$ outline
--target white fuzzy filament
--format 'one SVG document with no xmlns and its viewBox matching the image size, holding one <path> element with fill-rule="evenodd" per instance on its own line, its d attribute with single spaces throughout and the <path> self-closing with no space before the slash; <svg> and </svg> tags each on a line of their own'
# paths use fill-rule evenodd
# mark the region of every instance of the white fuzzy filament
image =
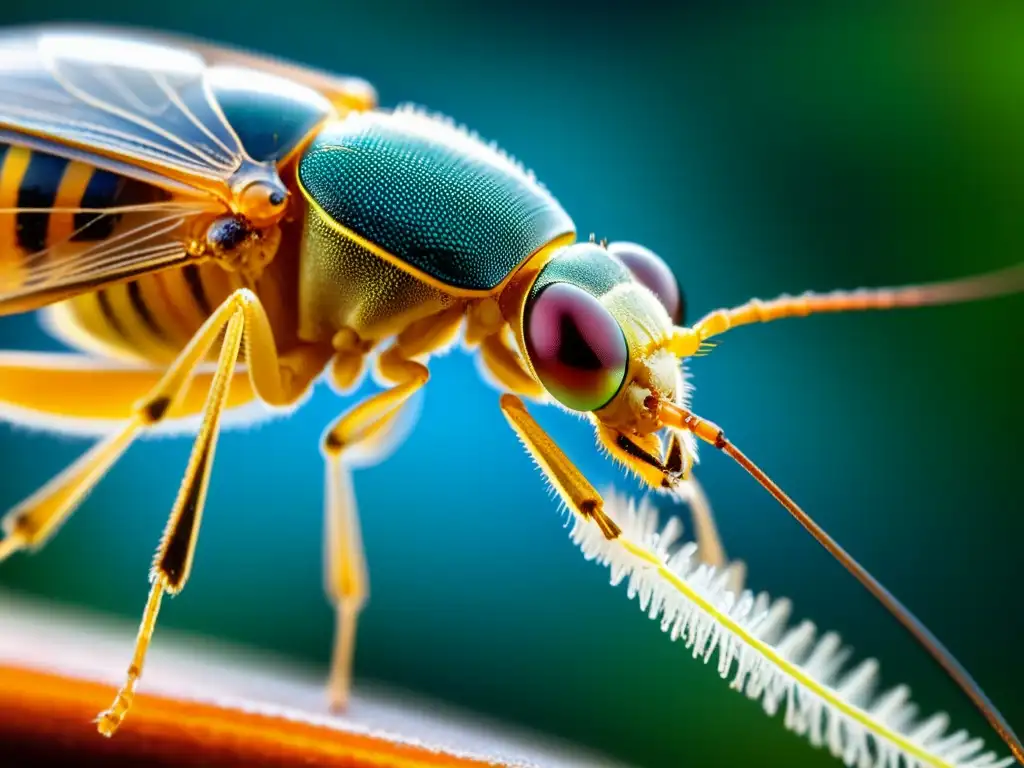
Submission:
<svg viewBox="0 0 1024 768">
<path fill-rule="evenodd" d="M 1000 759 L 992 752 L 982 752 L 983 742 L 961 730 L 948 734 L 949 717 L 942 712 L 921 720 L 904 684 L 874 696 L 879 664 L 871 658 L 851 668 L 846 664 L 849 654 L 834 632 L 819 635 L 810 621 L 789 625 L 791 601 L 745 590 L 738 596 L 728 588 L 730 573 L 697 562 L 694 542 L 681 543 L 682 524 L 674 517 L 659 531 L 657 509 L 645 498 L 638 503 L 609 490 L 605 495 L 605 511 L 622 529 L 622 536 L 609 542 L 594 523 L 576 517 L 570 536 L 588 558 L 610 567 L 612 586 L 628 581 L 628 595 L 675 640 L 682 639 L 695 656 L 709 661 L 717 650 L 717 667 L 722 678 L 732 678 L 731 687 L 760 702 L 769 716 L 784 708 L 785 727 L 807 737 L 815 747 L 827 746 L 832 755 L 857 768 L 991 768 L 1013 765 L 1013 757 Z"/>
</svg>

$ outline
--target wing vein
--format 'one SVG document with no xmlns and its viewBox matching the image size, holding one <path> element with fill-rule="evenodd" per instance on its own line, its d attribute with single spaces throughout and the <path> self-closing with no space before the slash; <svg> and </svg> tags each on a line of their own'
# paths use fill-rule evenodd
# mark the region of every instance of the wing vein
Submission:
<svg viewBox="0 0 1024 768">
<path fill-rule="evenodd" d="M 241 156 L 238 151 L 230 148 L 226 145 L 196 116 L 194 112 L 171 87 L 164 77 L 154 75 L 154 80 L 169 99 L 183 115 L 213 141 L 221 147 L 228 158 L 234 159 L 234 166 L 237 168 L 241 161 Z"/>
<path fill-rule="evenodd" d="M 90 94 L 61 77 L 57 69 L 53 68 L 51 72 L 54 80 L 70 94 L 84 103 L 110 115 L 132 123 L 182 148 L 211 167 L 223 170 L 229 173 L 235 169 L 227 164 L 219 161 L 190 143 L 166 129 L 139 115 L 135 115 Z"/>
</svg>

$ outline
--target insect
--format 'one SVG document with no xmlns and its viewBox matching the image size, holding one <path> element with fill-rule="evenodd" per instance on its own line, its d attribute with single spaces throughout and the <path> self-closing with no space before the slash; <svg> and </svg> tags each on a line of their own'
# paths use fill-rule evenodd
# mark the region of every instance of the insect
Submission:
<svg viewBox="0 0 1024 768">
<path fill-rule="evenodd" d="M 350 476 L 353 456 L 378 457 L 399 433 L 412 398 L 428 383 L 430 356 L 459 342 L 478 355 L 507 420 L 570 510 L 612 542 L 621 533 L 599 494 L 529 414 L 523 398 L 588 416 L 604 449 L 658 493 L 691 489 L 698 440 L 728 454 L 763 486 L 909 629 L 972 699 L 1018 758 L 1024 757 L 1019 740 L 981 691 L 935 638 L 712 423 L 691 411 L 682 363 L 734 327 L 826 312 L 874 310 L 976 300 L 1024 290 L 1024 266 L 933 285 L 779 297 L 715 311 L 686 326 L 684 295 L 664 260 L 639 244 L 578 239 L 573 221 L 550 192 L 516 161 L 451 121 L 414 108 L 383 109 L 371 84 L 215 45 L 149 33 L 56 27 L 13 31 L 0 40 L 0 315 L 41 310 L 51 331 L 79 353 L 51 355 L 6 352 L 0 359 L 0 399 L 4 419 L 101 434 L 93 448 L 4 517 L 0 558 L 43 545 L 139 434 L 177 420 L 199 417 L 192 453 L 150 572 L 151 585 L 126 681 L 97 722 L 101 734 L 113 735 L 132 705 L 163 596 L 180 592 L 188 580 L 223 415 L 257 401 L 277 410 L 295 407 L 323 376 L 340 392 L 351 390 L 371 367 L 386 385 L 342 414 L 321 436 L 327 480 L 327 585 L 338 619 L 328 692 L 335 709 L 346 705 L 358 618 L 369 588 Z M 689 493 L 703 562 L 719 566 L 725 559 L 709 509 L 700 493 Z"/>
</svg>

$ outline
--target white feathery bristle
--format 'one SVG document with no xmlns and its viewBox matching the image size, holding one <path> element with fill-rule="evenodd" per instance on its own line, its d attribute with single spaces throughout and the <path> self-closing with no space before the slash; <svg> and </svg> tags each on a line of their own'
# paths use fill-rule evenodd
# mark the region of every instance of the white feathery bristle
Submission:
<svg viewBox="0 0 1024 768">
<path fill-rule="evenodd" d="M 675 517 L 659 528 L 657 510 L 646 497 L 637 502 L 610 489 L 605 495 L 605 513 L 623 529 L 620 537 L 609 541 L 594 522 L 575 516 L 571 536 L 586 558 L 609 567 L 613 586 L 625 582 L 628 595 L 675 640 L 681 640 L 694 657 L 708 662 L 717 650 L 717 670 L 723 679 L 731 678 L 731 687 L 760 702 L 770 716 L 782 709 L 785 726 L 855 768 L 1003 768 L 1014 764 L 1013 757 L 999 759 L 993 752 L 983 752 L 983 742 L 960 731 L 948 734 L 949 718 L 943 712 L 922 720 L 904 684 L 877 693 L 878 663 L 872 658 L 848 668 L 849 653 L 835 632 L 820 634 L 809 620 L 790 625 L 791 602 L 744 590 L 738 595 L 729 589 L 729 573 L 698 562 L 696 544 L 680 540 L 683 526 Z"/>
</svg>

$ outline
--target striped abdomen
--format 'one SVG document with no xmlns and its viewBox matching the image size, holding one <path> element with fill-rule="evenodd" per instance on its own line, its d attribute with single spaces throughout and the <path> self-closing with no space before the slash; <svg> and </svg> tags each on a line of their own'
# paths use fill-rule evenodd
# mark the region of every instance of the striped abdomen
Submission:
<svg viewBox="0 0 1024 768">
<path fill-rule="evenodd" d="M 87 258 L 98 243 L 112 237 L 123 224 L 125 206 L 143 205 L 168 197 L 162 190 L 83 163 L 32 150 L 25 147 L 0 143 L 0 289 L 9 291 L 25 285 L 56 265 L 73 263 L 76 258 Z"/>
<path fill-rule="evenodd" d="M 157 363 L 170 363 L 215 309 L 235 290 L 244 286 L 239 274 L 225 270 L 213 261 L 149 274 L 133 280 L 108 286 L 57 304 L 46 310 L 50 327 L 56 335 L 74 347 L 108 357 Z M 286 351 L 293 340 L 296 321 L 295 260 L 280 252 L 254 288 L 270 318 L 281 353 Z M 215 348 L 210 357 L 217 357 Z"/>
<path fill-rule="evenodd" d="M 24 286 L 44 270 L 74 269 L 83 263 L 153 247 L 153 243 L 181 243 L 179 230 L 169 230 L 159 239 L 142 240 L 138 234 L 154 231 L 148 223 L 181 216 L 158 207 L 171 198 L 166 191 L 89 165 L 21 147 L 0 143 L 0 290 Z M 172 361 L 213 310 L 242 283 L 240 277 L 210 262 L 146 274 L 133 280 L 101 286 L 44 309 L 50 326 L 57 336 L 77 348 L 107 356 L 162 363 Z M 295 265 L 285 256 L 274 260 L 256 288 L 283 342 L 294 324 Z"/>
</svg>

